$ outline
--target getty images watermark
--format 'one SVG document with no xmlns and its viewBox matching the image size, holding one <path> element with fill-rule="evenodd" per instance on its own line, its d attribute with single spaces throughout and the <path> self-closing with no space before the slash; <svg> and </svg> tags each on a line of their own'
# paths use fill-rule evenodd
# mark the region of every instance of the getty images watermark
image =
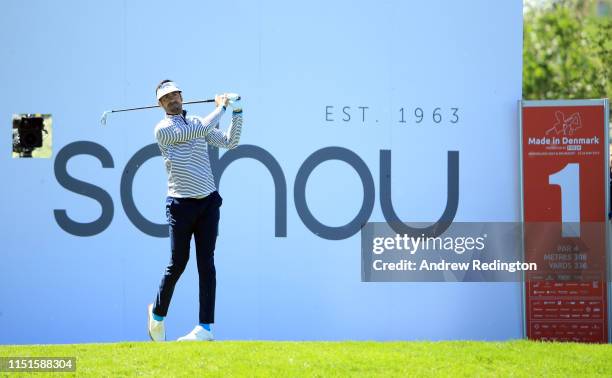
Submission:
<svg viewBox="0 0 612 378">
<path fill-rule="evenodd" d="M 522 250 L 522 225 L 518 223 L 464 223 L 457 222 L 442 228 L 430 228 L 427 224 L 413 223 L 406 223 L 399 227 L 385 223 L 367 223 L 361 233 L 362 265 L 361 279 L 365 282 L 385 282 L 394 281 L 417 282 L 517 282 L 524 279 L 524 272 L 539 272 L 538 261 L 525 261 Z"/>
</svg>

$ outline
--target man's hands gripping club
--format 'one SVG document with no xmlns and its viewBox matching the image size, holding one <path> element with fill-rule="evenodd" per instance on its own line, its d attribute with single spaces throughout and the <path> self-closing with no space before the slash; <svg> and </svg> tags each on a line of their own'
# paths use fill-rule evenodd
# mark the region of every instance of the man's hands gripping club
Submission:
<svg viewBox="0 0 612 378">
<path fill-rule="evenodd" d="M 226 106 L 224 107 L 230 106 L 235 111 L 241 111 L 241 106 L 240 102 L 241 96 L 237 94 L 233 93 L 223 93 L 223 94 L 215 96 L 215 103 L 217 107 L 222 106 Z"/>
</svg>

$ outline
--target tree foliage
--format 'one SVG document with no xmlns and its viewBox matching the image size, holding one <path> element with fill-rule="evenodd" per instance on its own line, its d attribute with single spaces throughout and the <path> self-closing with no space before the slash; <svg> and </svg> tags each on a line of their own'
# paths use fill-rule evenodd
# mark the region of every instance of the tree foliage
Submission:
<svg viewBox="0 0 612 378">
<path fill-rule="evenodd" d="M 612 96 L 612 17 L 598 15 L 593 11 L 596 5 L 594 0 L 557 0 L 536 8 L 526 9 L 524 17 L 523 84 L 523 98 L 528 99 L 556 99 L 603 98 Z"/>
</svg>

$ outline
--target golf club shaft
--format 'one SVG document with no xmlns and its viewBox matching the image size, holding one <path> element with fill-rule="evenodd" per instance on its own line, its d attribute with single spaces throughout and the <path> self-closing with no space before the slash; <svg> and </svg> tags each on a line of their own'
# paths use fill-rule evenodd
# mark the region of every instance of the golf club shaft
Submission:
<svg viewBox="0 0 612 378">
<path fill-rule="evenodd" d="M 120 109 L 112 110 L 109 112 L 113 113 L 129 111 L 138 110 L 148 109 L 160 107 L 160 105 L 153 105 L 149 106 L 132 108 Z M 201 103 L 210 103 L 216 101 L 213 99 L 208 99 L 204 100 L 196 100 L 183 102 L 183 105 Z"/>
</svg>

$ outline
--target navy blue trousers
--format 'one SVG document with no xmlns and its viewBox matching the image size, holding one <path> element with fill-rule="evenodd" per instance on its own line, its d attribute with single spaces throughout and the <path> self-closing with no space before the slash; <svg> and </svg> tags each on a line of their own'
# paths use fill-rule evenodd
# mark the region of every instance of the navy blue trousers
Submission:
<svg viewBox="0 0 612 378">
<path fill-rule="evenodd" d="M 171 249 L 171 258 L 161 281 L 153 310 L 156 315 L 166 317 L 175 286 L 189 260 L 191 236 L 195 238 L 196 255 L 199 278 L 199 323 L 214 323 L 215 298 L 216 286 L 216 272 L 214 262 L 214 253 L 218 229 L 222 197 L 215 191 L 203 199 L 166 197 L 166 214 L 169 225 L 169 233 Z"/>
</svg>

